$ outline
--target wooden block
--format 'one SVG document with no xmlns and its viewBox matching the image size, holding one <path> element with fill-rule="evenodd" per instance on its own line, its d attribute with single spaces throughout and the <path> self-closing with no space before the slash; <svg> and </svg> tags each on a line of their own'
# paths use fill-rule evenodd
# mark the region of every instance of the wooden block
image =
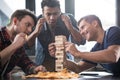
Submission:
<svg viewBox="0 0 120 80">
<path fill-rule="evenodd" d="M 63 41 L 63 42 L 67 40 L 65 36 L 61 35 L 57 36 L 55 36 L 55 41 L 59 41 L 57 42 L 62 41 Z"/>
<path fill-rule="evenodd" d="M 63 68 L 63 63 L 65 55 L 65 49 L 64 42 L 66 41 L 66 37 L 62 35 L 58 35 L 60 36 L 55 36 L 55 45 L 56 49 L 55 56 L 57 59 L 55 62 L 55 70 L 57 71 L 61 71 Z"/>
</svg>

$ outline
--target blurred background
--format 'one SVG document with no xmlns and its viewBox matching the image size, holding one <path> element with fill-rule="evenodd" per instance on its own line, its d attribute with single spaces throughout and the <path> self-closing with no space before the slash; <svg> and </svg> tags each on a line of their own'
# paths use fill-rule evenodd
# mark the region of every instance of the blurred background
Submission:
<svg viewBox="0 0 120 80">
<path fill-rule="evenodd" d="M 116 25 L 120 26 L 120 14 L 119 16 L 120 12 L 120 0 L 60 0 L 61 8 L 62 12 L 65 13 L 65 12 L 73 14 L 74 16 L 77 21 L 83 16 L 89 14 L 94 14 L 98 16 L 101 20 L 103 24 L 103 28 L 106 29 L 110 27 L 111 26 Z M 5 26 L 9 21 L 9 19 L 12 13 L 17 9 L 29 9 L 35 13 L 36 15 L 37 16 L 41 14 L 42 13 L 41 6 L 41 0 L 0 0 L 0 26 Z M 82 51 L 89 51 L 91 48 L 95 43 L 96 42 L 87 42 L 84 46 L 82 45 L 76 47 Z"/>
</svg>

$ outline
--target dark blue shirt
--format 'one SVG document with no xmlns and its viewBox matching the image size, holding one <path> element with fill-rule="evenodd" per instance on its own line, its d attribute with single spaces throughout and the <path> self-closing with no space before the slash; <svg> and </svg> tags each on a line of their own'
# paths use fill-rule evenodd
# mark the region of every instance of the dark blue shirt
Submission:
<svg viewBox="0 0 120 80">
<path fill-rule="evenodd" d="M 94 47 L 93 47 L 91 51 L 97 51 L 107 49 L 109 46 L 114 45 L 120 45 L 120 28 L 118 27 L 112 26 L 114 27 L 110 27 L 106 32 L 104 38 L 104 40 L 102 44 L 98 43 L 96 43 Z M 117 63 L 109 63 L 101 64 L 105 69 L 111 72 L 115 75 L 120 75 L 120 58 Z"/>
</svg>

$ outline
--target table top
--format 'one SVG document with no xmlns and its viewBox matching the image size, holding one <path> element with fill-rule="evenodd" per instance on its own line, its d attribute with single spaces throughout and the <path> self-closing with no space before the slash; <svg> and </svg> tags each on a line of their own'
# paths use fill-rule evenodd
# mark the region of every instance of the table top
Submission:
<svg viewBox="0 0 120 80">
<path fill-rule="evenodd" d="M 120 80 L 120 77 L 112 77 L 114 76 L 110 73 L 103 71 L 87 71 L 85 72 L 86 71 L 80 73 L 80 78 L 72 79 L 32 79 L 34 78 L 28 79 L 21 79 L 19 76 L 19 79 L 17 77 L 13 77 L 13 79 L 12 80 Z"/>
</svg>

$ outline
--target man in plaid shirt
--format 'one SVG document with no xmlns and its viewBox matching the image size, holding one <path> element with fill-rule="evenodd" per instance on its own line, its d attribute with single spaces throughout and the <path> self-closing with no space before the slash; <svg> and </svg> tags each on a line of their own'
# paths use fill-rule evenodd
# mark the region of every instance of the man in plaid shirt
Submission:
<svg viewBox="0 0 120 80">
<path fill-rule="evenodd" d="M 32 27 L 33 29 L 36 24 L 36 19 L 35 15 L 28 10 L 25 9 L 21 10 L 16 10 L 12 15 L 10 20 L 11 20 L 9 24 L 5 27 L 1 27 L 0 32 L 0 73 L 1 77 L 5 79 L 6 80 L 8 80 L 9 76 L 8 78 L 8 73 L 16 66 L 22 67 L 20 68 L 27 74 L 35 73 L 39 71 L 46 71 L 45 66 L 44 68 L 41 64 L 41 66 L 37 66 L 36 64 L 31 61 L 25 53 L 25 51 L 23 47 L 24 44 L 37 34 L 40 30 L 41 29 L 39 25 L 40 22 L 38 20 L 38 23 L 34 31 L 32 33 Z M 25 36 L 30 35 L 27 37 Z"/>
</svg>

